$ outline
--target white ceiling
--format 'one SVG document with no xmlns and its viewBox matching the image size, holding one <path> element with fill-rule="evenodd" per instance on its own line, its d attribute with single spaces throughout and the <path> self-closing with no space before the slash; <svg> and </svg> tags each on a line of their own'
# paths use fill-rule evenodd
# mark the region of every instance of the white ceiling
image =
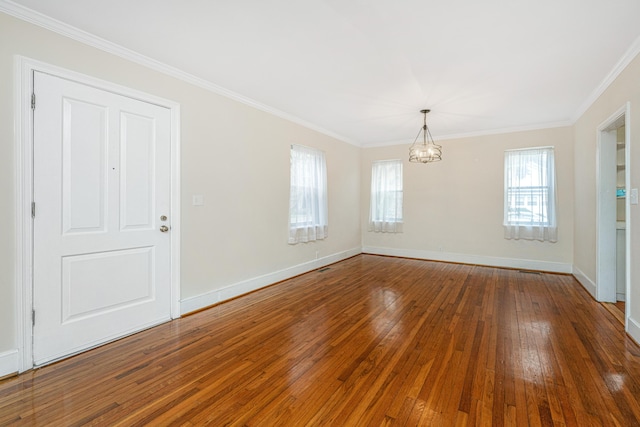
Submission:
<svg viewBox="0 0 640 427">
<path fill-rule="evenodd" d="M 431 108 L 427 123 L 436 139 L 448 137 L 570 124 L 581 113 L 624 59 L 637 52 L 640 44 L 640 0 L 227 0 L 14 0 L 19 4 L 299 119 L 361 146 L 412 142 L 422 123 L 420 108 Z"/>
</svg>

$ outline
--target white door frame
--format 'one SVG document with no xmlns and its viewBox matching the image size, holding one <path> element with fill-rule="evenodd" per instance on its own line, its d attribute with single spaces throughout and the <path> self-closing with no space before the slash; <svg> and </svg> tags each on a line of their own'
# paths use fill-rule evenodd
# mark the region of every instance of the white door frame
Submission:
<svg viewBox="0 0 640 427">
<path fill-rule="evenodd" d="M 178 103 L 86 75 L 21 56 L 16 56 L 14 62 L 14 73 L 15 77 L 14 94 L 15 111 L 14 122 L 15 150 L 15 190 L 16 204 L 15 219 L 16 223 L 15 236 L 16 256 L 14 288 L 16 332 L 18 352 L 18 371 L 23 372 L 33 367 L 33 325 L 32 321 L 33 291 L 33 222 L 31 209 L 33 198 L 33 117 L 31 107 L 33 88 L 33 72 L 38 71 L 167 108 L 171 111 L 171 219 L 171 318 L 180 318 L 180 107 Z"/>
<path fill-rule="evenodd" d="M 631 146 L 630 129 L 630 103 L 626 103 L 599 126 L 597 130 L 597 154 L 596 158 L 597 168 L 596 182 L 597 188 L 596 252 L 596 300 L 604 302 L 616 302 L 616 274 L 615 255 L 616 231 L 615 227 L 616 213 L 616 205 L 609 202 L 615 199 L 614 190 L 616 186 L 616 171 L 610 169 L 616 158 L 616 144 L 615 129 L 625 124 L 625 186 L 628 195 L 630 188 L 630 150 Z M 628 325 L 628 318 L 630 303 L 630 287 L 631 279 L 630 274 L 631 256 L 630 233 L 630 200 L 628 196 L 625 200 L 625 217 L 626 221 L 625 234 L 625 272 L 626 302 L 625 325 Z"/>
</svg>

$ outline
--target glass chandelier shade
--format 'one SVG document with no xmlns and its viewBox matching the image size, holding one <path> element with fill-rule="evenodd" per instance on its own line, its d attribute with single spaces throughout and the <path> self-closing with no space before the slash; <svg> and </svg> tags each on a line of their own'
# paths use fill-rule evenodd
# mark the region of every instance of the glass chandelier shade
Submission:
<svg viewBox="0 0 640 427">
<path fill-rule="evenodd" d="M 424 123 L 409 150 L 409 161 L 417 163 L 427 163 L 439 161 L 442 159 L 442 147 L 434 142 L 433 138 L 426 123 L 426 114 L 431 111 L 427 109 L 419 111 L 424 114 Z M 422 134 L 422 140 L 420 140 L 420 134 Z"/>
</svg>

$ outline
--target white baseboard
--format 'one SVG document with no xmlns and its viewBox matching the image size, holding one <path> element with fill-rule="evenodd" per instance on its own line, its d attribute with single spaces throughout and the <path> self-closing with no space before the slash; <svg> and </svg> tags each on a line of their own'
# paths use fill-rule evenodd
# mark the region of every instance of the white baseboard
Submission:
<svg viewBox="0 0 640 427">
<path fill-rule="evenodd" d="M 296 276 L 354 256 L 361 253 L 361 247 L 349 250 L 314 260 L 261 276 L 253 278 L 199 295 L 181 300 L 180 305 L 181 314 L 184 314 L 199 310 L 223 301 L 254 291 L 261 288 Z"/>
<path fill-rule="evenodd" d="M 19 369 L 18 350 L 16 349 L 0 353 L 0 378 L 10 375 L 18 373 Z"/>
<path fill-rule="evenodd" d="M 376 247 L 363 247 L 361 252 L 371 254 L 393 256 L 459 263 L 489 266 L 543 271 L 561 273 L 572 273 L 573 269 L 571 264 L 545 261 L 484 256 L 445 252 L 403 249 Z"/>
<path fill-rule="evenodd" d="M 577 281 L 591 294 L 593 298 L 597 300 L 596 293 L 596 286 L 595 282 L 588 277 L 578 268 L 575 265 L 573 268 L 573 274 Z"/>
<path fill-rule="evenodd" d="M 640 322 L 637 321 L 630 317 L 629 316 L 627 323 L 627 332 L 630 337 L 637 343 L 640 344 Z"/>
<path fill-rule="evenodd" d="M 617 301 L 626 301 L 626 294 L 624 293 L 617 293 L 616 296 Z"/>
</svg>

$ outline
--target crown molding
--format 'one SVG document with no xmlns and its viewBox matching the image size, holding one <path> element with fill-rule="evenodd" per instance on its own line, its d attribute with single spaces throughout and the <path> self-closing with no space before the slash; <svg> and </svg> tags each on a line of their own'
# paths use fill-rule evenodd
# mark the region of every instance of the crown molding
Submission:
<svg viewBox="0 0 640 427">
<path fill-rule="evenodd" d="M 293 115 L 264 104 L 172 66 L 156 60 L 67 24 L 8 0 L 0 0 L 0 11 L 14 17 L 117 56 L 214 93 L 228 98 L 339 140 L 358 147 L 377 147 L 408 144 L 412 142 L 405 140 L 368 144 L 355 141 Z M 474 132 L 444 135 L 437 136 L 437 140 L 447 140 L 542 129 L 569 126 L 573 125 L 588 109 L 640 52 L 640 37 L 638 37 L 598 86 L 584 101 L 569 120 L 565 121 L 520 127 L 486 130 Z"/>
<path fill-rule="evenodd" d="M 490 129 L 472 132 L 464 133 L 442 135 L 437 138 L 439 140 L 443 140 L 460 139 L 464 138 L 484 136 L 501 134 L 522 132 L 549 129 L 572 126 L 574 122 L 570 120 L 566 120 L 562 121 L 550 122 L 528 125 L 504 128 Z"/>
<path fill-rule="evenodd" d="M 435 142 L 446 140 L 460 139 L 501 134 L 513 133 L 549 129 L 572 126 L 575 122 L 568 120 L 565 121 L 541 123 L 539 124 L 515 127 L 492 129 L 463 133 L 438 135 L 434 136 Z M 370 144 L 363 144 L 362 148 L 370 148 L 412 144 L 414 140 L 398 140 L 394 141 L 390 141 Z"/>
<path fill-rule="evenodd" d="M 33 10 L 8 0 L 0 0 L 0 11 L 14 17 L 82 43 L 164 74 L 209 91 L 289 121 L 352 145 L 360 147 L 359 143 L 351 139 L 335 133 L 291 114 L 277 109 L 215 84 L 209 81 L 119 45 Z"/>
<path fill-rule="evenodd" d="M 640 37 L 638 37 L 627 50 L 609 73 L 587 98 L 581 105 L 572 117 L 572 122 L 575 123 L 593 104 L 597 100 L 622 72 L 635 58 L 640 52 Z"/>
</svg>

